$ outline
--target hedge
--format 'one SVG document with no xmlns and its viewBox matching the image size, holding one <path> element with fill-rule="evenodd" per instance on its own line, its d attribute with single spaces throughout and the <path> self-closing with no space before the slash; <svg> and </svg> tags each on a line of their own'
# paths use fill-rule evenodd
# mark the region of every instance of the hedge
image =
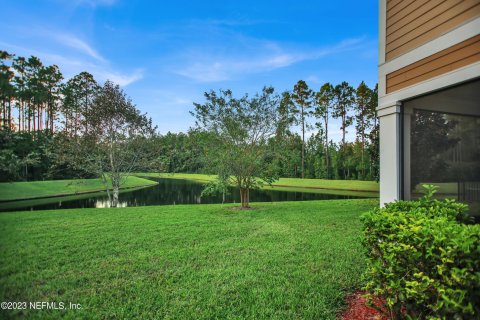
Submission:
<svg viewBox="0 0 480 320">
<path fill-rule="evenodd" d="M 431 198 L 436 189 L 429 187 L 427 195 L 418 201 L 400 201 L 388 204 L 383 208 L 377 208 L 362 216 L 363 224 L 363 241 L 367 255 L 367 269 L 364 275 L 366 282 L 365 289 L 373 296 L 381 296 L 385 302 L 385 312 L 393 319 L 480 319 L 480 225 L 469 224 L 471 220 L 466 212 L 469 207 L 451 200 L 438 201 Z"/>
</svg>

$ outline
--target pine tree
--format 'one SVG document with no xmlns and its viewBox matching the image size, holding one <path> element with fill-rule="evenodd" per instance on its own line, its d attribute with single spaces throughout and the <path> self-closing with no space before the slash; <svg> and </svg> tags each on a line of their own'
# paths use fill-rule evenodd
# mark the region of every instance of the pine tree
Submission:
<svg viewBox="0 0 480 320">
<path fill-rule="evenodd" d="M 302 134 L 302 151 L 301 156 L 302 174 L 302 178 L 304 178 L 305 168 L 305 133 L 307 125 L 306 118 L 310 113 L 309 110 L 312 105 L 312 90 L 309 89 L 305 81 L 300 80 L 295 84 L 294 89 L 293 98 L 296 104 L 299 111 L 299 121 L 301 126 Z"/>
<path fill-rule="evenodd" d="M 315 102 L 316 106 L 314 114 L 317 118 L 321 118 L 323 122 L 325 135 L 325 158 L 326 174 L 326 178 L 329 179 L 330 177 L 330 164 L 329 149 L 328 128 L 330 115 L 330 111 L 333 105 L 332 105 L 334 97 L 334 90 L 333 86 L 329 83 L 325 83 L 315 95 Z"/>
<path fill-rule="evenodd" d="M 365 148 L 365 144 L 366 130 L 372 126 L 369 120 L 368 113 L 369 112 L 368 107 L 370 100 L 372 96 L 372 90 L 362 81 L 356 90 L 355 95 L 355 109 L 356 107 L 355 113 L 357 140 L 359 140 L 361 144 L 361 170 L 362 178 L 365 178 L 364 158 Z"/>
<path fill-rule="evenodd" d="M 353 103 L 355 102 L 354 95 L 355 90 L 345 81 L 335 87 L 334 92 L 334 101 L 335 99 L 333 117 L 336 118 L 341 118 L 342 142 L 340 157 L 341 159 L 342 169 L 344 174 L 344 178 L 346 178 L 346 173 L 344 164 L 343 159 L 345 148 L 344 148 L 346 140 L 345 139 L 348 127 L 352 124 L 353 118 L 349 114 L 350 109 L 351 111 Z"/>
<path fill-rule="evenodd" d="M 12 129 L 12 121 L 11 103 L 15 93 L 15 89 L 12 84 L 12 80 L 14 76 L 14 73 L 10 66 L 6 62 L 13 59 L 13 55 L 5 51 L 0 50 L 0 98 L 2 105 L 2 128 L 7 129 L 5 128 Z"/>
</svg>

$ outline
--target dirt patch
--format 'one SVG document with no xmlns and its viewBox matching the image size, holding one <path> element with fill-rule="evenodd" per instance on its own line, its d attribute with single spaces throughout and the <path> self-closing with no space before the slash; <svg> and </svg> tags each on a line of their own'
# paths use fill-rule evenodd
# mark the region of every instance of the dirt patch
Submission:
<svg viewBox="0 0 480 320">
<path fill-rule="evenodd" d="M 250 210 L 257 210 L 257 208 L 252 207 L 248 207 L 244 208 L 239 206 L 234 206 L 236 207 L 229 207 L 225 209 L 231 211 Z"/>
<path fill-rule="evenodd" d="M 383 314 L 379 311 L 373 307 L 369 307 L 367 300 L 364 296 L 365 296 L 365 292 L 357 292 L 348 296 L 347 297 L 347 309 L 339 315 L 338 319 L 341 320 L 390 320 L 390 318 Z M 384 305 L 384 300 L 377 298 L 373 300 L 375 305 L 380 308 Z"/>
</svg>

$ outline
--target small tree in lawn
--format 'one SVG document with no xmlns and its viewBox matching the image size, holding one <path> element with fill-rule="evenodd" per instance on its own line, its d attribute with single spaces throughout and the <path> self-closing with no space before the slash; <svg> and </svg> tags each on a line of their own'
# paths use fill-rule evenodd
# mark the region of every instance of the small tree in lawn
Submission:
<svg viewBox="0 0 480 320">
<path fill-rule="evenodd" d="M 111 206 L 115 208 L 118 204 L 119 191 L 131 172 L 141 165 L 145 166 L 143 162 L 149 158 L 142 147 L 146 138 L 153 134 L 155 130 L 152 126 L 150 119 L 143 115 L 139 111 L 119 86 L 107 81 L 93 100 L 92 107 L 85 111 L 85 118 L 88 128 L 82 138 L 83 147 L 80 153 L 94 170 L 101 176 L 107 190 Z M 111 183 L 112 196 L 108 191 Z"/>
<path fill-rule="evenodd" d="M 277 115 L 276 108 L 279 100 L 272 87 L 266 87 L 258 94 L 253 97 L 246 95 L 239 99 L 233 98 L 231 90 L 221 90 L 217 93 L 213 91 L 205 94 L 206 102 L 202 104 L 194 103 L 195 110 L 191 113 L 196 119 L 196 124 L 200 129 L 211 132 L 207 157 L 210 161 L 211 166 L 218 175 L 217 185 L 223 188 L 227 184 L 234 184 L 240 189 L 241 208 L 249 208 L 249 191 L 254 188 L 258 188 L 264 183 L 270 183 L 277 179 L 271 168 L 270 164 L 273 159 L 273 150 L 268 148 L 267 140 L 274 135 L 277 128 Z"/>
</svg>

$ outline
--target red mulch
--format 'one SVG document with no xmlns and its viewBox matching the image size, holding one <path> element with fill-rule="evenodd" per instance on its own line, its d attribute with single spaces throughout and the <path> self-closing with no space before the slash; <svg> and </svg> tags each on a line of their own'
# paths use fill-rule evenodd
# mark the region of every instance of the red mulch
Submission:
<svg viewBox="0 0 480 320">
<path fill-rule="evenodd" d="M 357 292 L 350 295 L 347 298 L 348 307 L 339 317 L 340 320 L 390 320 L 389 318 L 381 313 L 377 310 L 373 308 L 368 306 L 367 300 L 364 296 L 366 292 Z M 384 303 L 383 299 L 378 298 L 374 298 L 374 302 L 377 307 L 381 307 Z"/>
</svg>

